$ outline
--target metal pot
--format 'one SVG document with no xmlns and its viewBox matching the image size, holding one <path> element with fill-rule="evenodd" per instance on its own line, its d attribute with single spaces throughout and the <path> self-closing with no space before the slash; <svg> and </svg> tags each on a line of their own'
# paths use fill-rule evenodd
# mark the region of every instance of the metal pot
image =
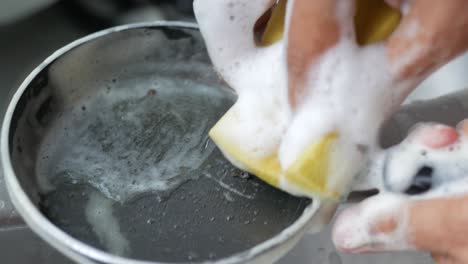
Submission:
<svg viewBox="0 0 468 264">
<path fill-rule="evenodd" d="M 2 158 L 6 185 L 13 204 L 28 225 L 43 239 L 69 257 L 81 263 L 143 263 L 184 262 L 223 263 L 272 262 L 288 251 L 308 229 L 316 207 L 308 200 L 290 196 L 263 184 L 254 178 L 234 177 L 241 172 L 231 166 L 205 137 L 207 131 L 236 98 L 212 69 L 201 37 L 194 23 L 156 22 L 116 27 L 96 33 L 76 41 L 55 52 L 29 75 L 15 94 L 6 113 L 2 133 Z M 155 173 L 164 178 L 165 189 L 151 185 L 155 180 L 142 182 Z M 126 162 L 123 174 L 116 168 Z M 169 85 L 166 80 L 177 80 L 176 85 Z M 180 159 L 177 164 L 167 165 L 174 159 Z M 129 181 L 128 177 L 135 177 L 134 181 Z M 158 174 L 155 170 L 164 170 Z"/>
</svg>

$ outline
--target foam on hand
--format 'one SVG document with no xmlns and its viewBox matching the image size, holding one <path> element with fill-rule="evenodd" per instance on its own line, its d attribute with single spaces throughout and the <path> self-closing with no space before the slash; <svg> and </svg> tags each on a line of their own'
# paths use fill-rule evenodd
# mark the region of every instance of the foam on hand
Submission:
<svg viewBox="0 0 468 264">
<path fill-rule="evenodd" d="M 458 129 L 459 135 L 455 142 L 447 146 L 436 148 L 429 147 L 424 144 L 417 141 L 411 135 L 400 144 L 391 148 L 387 151 L 386 164 L 385 168 L 382 168 L 383 174 L 383 179 L 381 189 L 384 192 L 401 193 L 411 194 L 414 199 L 421 199 L 439 197 L 450 195 L 454 196 L 466 193 L 468 166 L 465 159 L 468 155 L 468 138 L 462 127 Z M 430 123 L 424 123 L 419 125 L 413 130 L 420 129 L 435 129 L 444 128 L 444 126 Z"/>
</svg>

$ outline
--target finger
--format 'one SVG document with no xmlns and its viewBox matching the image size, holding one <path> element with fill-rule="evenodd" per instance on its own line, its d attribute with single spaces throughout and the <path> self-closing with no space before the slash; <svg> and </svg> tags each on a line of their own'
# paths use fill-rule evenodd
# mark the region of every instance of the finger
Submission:
<svg viewBox="0 0 468 264">
<path fill-rule="evenodd" d="M 458 133 L 456 129 L 446 125 L 441 124 L 429 123 L 420 124 L 413 128 L 409 134 L 407 141 L 422 144 L 430 148 L 435 149 L 446 147 L 455 143 L 458 139 Z"/>
<path fill-rule="evenodd" d="M 468 197 L 441 198 L 430 200 L 410 201 L 402 196 L 391 194 L 382 194 L 365 201 L 356 207 L 345 210 L 338 218 L 335 224 L 333 232 L 333 240 L 337 248 L 345 252 L 358 253 L 417 249 L 433 252 L 437 254 L 451 253 L 456 249 L 468 247 L 468 239 L 466 235 L 468 231 L 466 224 L 468 220 Z"/>
<path fill-rule="evenodd" d="M 468 220 L 468 197 L 454 197 L 452 198 L 442 198 L 431 200 L 423 200 L 414 202 L 410 205 L 408 219 L 408 238 L 413 245 L 420 249 L 438 253 L 450 252 L 456 249 L 468 246 L 468 239 L 465 234 L 468 234 L 468 227 L 465 225 Z"/>
<path fill-rule="evenodd" d="M 406 199 L 402 196 L 390 194 L 385 195 L 379 195 L 368 199 L 358 205 L 345 210 L 340 214 L 335 223 L 332 235 L 333 240 L 337 248 L 342 251 L 350 253 L 362 253 L 389 250 L 400 250 L 412 248 L 406 238 L 405 229 L 408 216 Z"/>
<path fill-rule="evenodd" d="M 458 178 L 462 177 L 462 170 L 460 166 L 458 172 L 447 173 L 447 171 L 441 172 L 437 169 L 441 166 L 446 169 L 453 167 L 453 165 L 441 165 L 440 160 L 434 158 L 433 154 L 446 160 L 452 160 L 456 163 L 460 155 L 450 150 L 458 149 L 459 137 L 458 132 L 455 128 L 441 124 L 431 123 L 421 123 L 412 128 L 407 138 L 401 143 L 390 150 L 386 156 L 384 173 L 382 177 L 386 191 L 410 194 L 421 194 L 430 191 L 430 189 L 440 185 L 442 180 L 444 182 L 453 177 Z M 433 170 L 439 171 L 433 176 Z"/>
<path fill-rule="evenodd" d="M 433 0 L 392 1 L 386 0 L 395 6 L 398 6 L 403 9 L 404 16 L 400 24 L 394 33 L 389 38 L 386 45 L 389 58 L 394 72 L 398 78 L 404 80 L 413 79 L 420 80 L 436 69 L 463 52 L 468 48 L 468 16 L 466 16 L 468 9 L 468 2 L 465 0 L 449 0 L 445 1 Z"/>
<path fill-rule="evenodd" d="M 349 23 L 346 25 L 352 25 L 352 6 L 355 1 L 316 0 L 312 1 L 308 0 L 295 0 L 289 7 L 289 21 L 287 50 L 288 72 L 289 98 L 292 105 L 297 105 L 301 98 L 305 94 L 304 86 L 312 63 L 316 61 L 325 51 L 337 43 L 340 36 L 343 32 L 340 28 L 339 16 L 348 16 Z M 338 14 L 339 10 L 343 10 L 345 14 Z"/>
</svg>

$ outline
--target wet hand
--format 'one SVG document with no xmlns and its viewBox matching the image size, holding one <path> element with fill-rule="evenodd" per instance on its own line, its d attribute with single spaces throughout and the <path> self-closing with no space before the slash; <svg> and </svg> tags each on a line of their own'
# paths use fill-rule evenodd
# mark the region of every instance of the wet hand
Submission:
<svg viewBox="0 0 468 264">
<path fill-rule="evenodd" d="M 437 263 L 468 263 L 468 209 L 468 195 L 462 193 L 427 199 L 419 199 L 400 194 L 390 193 L 383 193 L 373 197 L 369 198 L 358 205 L 344 210 L 338 218 L 335 224 L 333 234 L 333 240 L 338 249 L 350 253 L 366 253 L 402 250 L 420 250 L 430 252 Z M 468 122 L 464 121 L 458 125 L 456 129 L 442 125 L 425 126 L 415 130 L 408 137 L 417 144 L 423 144 L 429 148 L 436 149 L 447 148 L 468 136 Z"/>
</svg>

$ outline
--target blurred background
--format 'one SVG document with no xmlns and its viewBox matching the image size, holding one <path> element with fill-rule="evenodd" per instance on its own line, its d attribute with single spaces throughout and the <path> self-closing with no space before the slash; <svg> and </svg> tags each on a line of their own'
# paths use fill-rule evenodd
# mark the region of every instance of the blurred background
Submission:
<svg viewBox="0 0 468 264">
<path fill-rule="evenodd" d="M 194 21 L 192 6 L 192 0 L 57 0 L 0 0 L 0 102 L 1 116 L 10 95 L 32 69 L 56 49 L 78 38 L 101 29 L 117 25 L 135 22 L 162 20 Z M 465 72 L 468 67 L 468 55 L 464 55 L 443 68 L 422 84 L 420 88 L 411 95 L 408 101 L 433 97 L 448 92 L 464 88 L 468 82 L 468 76 Z"/>
<path fill-rule="evenodd" d="M 2 117 L 9 98 L 29 72 L 55 50 L 76 39 L 98 30 L 117 25 L 135 22 L 162 20 L 194 21 L 192 6 L 192 0 L 0 0 L 0 117 Z M 12 218 L 19 219 L 11 208 L 12 222 L 15 228 L 0 229 L 0 263 L 13 263 L 17 264 L 36 263 L 62 264 L 70 262 L 35 236 L 29 229 L 20 223 L 16 223 Z M 334 249 L 329 237 L 329 229 L 317 235 L 307 235 L 300 244 L 279 263 L 307 263 L 310 254 L 323 254 L 323 263 L 337 264 L 346 263 L 431 263 L 427 255 L 408 254 L 386 255 L 387 262 L 383 262 L 381 257 L 360 258 L 356 256 L 348 256 L 341 259 Z M 468 81 L 468 55 L 465 54 L 444 67 L 428 79 L 410 97 L 407 101 L 429 98 L 467 87 Z M 2 187 L 2 177 L 0 171 L 0 208 L 4 207 L 8 198 Z M 318 248 L 318 252 L 311 251 L 310 248 Z"/>
<path fill-rule="evenodd" d="M 0 0 L 0 102 L 1 116 L 12 93 L 31 70 L 55 50 L 76 39 L 98 30 L 117 25 L 135 22 L 162 20 L 173 20 L 194 21 L 192 7 L 192 0 L 61 0 Z"/>
</svg>

